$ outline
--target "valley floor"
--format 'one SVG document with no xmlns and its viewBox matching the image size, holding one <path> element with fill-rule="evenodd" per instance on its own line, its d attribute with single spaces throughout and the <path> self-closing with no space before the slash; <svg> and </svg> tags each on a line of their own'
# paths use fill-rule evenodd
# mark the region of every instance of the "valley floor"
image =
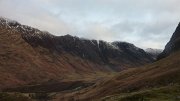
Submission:
<svg viewBox="0 0 180 101">
<path fill-rule="evenodd" d="M 106 73 L 102 73 L 98 72 L 93 74 L 88 75 L 84 75 L 81 77 L 77 77 L 75 76 L 69 77 L 69 79 L 64 80 L 60 82 L 61 81 L 50 81 L 40 84 L 33 84 L 21 86 L 22 87 L 4 89 L 4 91 L 2 92 L 0 92 L 0 101 L 70 101 L 68 100 L 59 100 L 59 96 L 62 98 L 64 95 L 74 93 L 92 86 L 93 85 L 98 82 L 105 81 L 103 80 L 109 79 L 117 75 L 117 72 Z M 74 100 L 73 100 L 71 101 L 76 101 Z"/>
<path fill-rule="evenodd" d="M 134 92 L 128 93 L 123 93 L 110 96 L 107 96 L 98 100 L 91 100 L 94 101 L 180 101 L 180 85 L 176 84 L 172 85 L 171 85 L 163 87 L 147 89 L 142 90 Z M 58 92 L 50 93 L 14 93 L 2 92 L 4 93 L 0 93 L 0 101 L 63 101 L 61 100 L 63 99 L 59 100 L 58 97 L 59 93 Z M 79 101 L 72 98 L 71 100 L 64 100 L 67 101 Z M 63 92 L 66 93 L 68 92 Z M 69 92 L 71 92 L 70 90 Z"/>
</svg>

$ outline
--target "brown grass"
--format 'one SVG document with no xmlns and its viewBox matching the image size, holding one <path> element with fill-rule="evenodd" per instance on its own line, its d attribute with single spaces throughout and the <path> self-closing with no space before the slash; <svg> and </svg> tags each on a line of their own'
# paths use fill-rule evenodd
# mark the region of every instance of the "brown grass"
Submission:
<svg viewBox="0 0 180 101">
<path fill-rule="evenodd" d="M 180 52 L 177 52 L 166 58 L 162 60 L 156 62 L 150 65 L 145 66 L 138 68 L 126 70 L 120 73 L 116 76 L 110 79 L 105 80 L 102 82 L 98 83 L 95 85 L 77 92 L 64 94 L 59 94 L 59 99 L 66 101 L 67 100 L 68 101 L 70 97 L 71 98 L 75 99 L 77 101 L 90 101 L 99 99 L 106 96 L 111 95 L 123 93 L 128 93 L 145 89 L 147 89 L 156 87 L 160 87 L 169 85 L 180 84 L 180 57 Z M 63 99 L 62 97 L 63 95 Z"/>
<path fill-rule="evenodd" d="M 102 76 L 107 74 L 109 70 L 107 69 L 102 65 L 90 62 L 91 61 L 81 59 L 81 58 L 75 55 L 67 53 L 62 51 L 62 53 L 60 54 L 41 47 L 40 46 L 35 48 L 30 45 L 23 40 L 21 36 L 22 33 L 20 33 L 15 29 L 2 27 L 1 25 L 0 30 L 0 77 L 1 75 L 0 82 L 0 90 L 6 88 L 12 87 L 16 87 L 29 84 L 38 84 L 49 81 L 53 80 L 57 81 L 80 80 L 90 81 L 91 80 L 95 80 L 102 77 Z"/>
</svg>

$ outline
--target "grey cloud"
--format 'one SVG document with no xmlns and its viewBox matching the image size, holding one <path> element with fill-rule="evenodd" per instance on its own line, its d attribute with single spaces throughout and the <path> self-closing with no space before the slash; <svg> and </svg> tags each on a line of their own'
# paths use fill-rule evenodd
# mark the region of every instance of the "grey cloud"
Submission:
<svg viewBox="0 0 180 101">
<path fill-rule="evenodd" d="M 38 4 L 36 4 L 36 2 L 32 0 L 33 1 L 26 0 L 28 1 L 22 0 L 5 0 L 1 2 L 0 7 L 1 16 L 7 17 L 18 21 L 23 24 L 26 24 L 31 26 L 36 27 L 42 30 L 47 30 L 53 33 L 54 34 L 64 34 L 73 32 L 73 26 L 68 25 L 68 23 L 67 23 L 61 19 L 59 19 L 50 12 L 44 9 Z"/>
<path fill-rule="evenodd" d="M 46 30 L 52 33 L 57 35 L 70 34 L 82 37 L 94 39 L 101 39 L 109 41 L 113 41 L 118 40 L 131 42 L 140 47 L 145 48 L 149 47 L 156 48 L 163 48 L 169 39 L 175 29 L 175 28 L 180 20 L 179 16 L 180 6 L 177 6 L 180 2 L 179 0 L 0 0 L 0 16 L 7 17 L 18 21 L 21 23 L 36 27 L 42 30 Z"/>
</svg>

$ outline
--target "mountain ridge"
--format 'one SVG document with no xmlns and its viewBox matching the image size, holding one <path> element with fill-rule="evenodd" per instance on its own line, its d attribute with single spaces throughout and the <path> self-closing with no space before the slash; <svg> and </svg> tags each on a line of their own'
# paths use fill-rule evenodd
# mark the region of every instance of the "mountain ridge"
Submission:
<svg viewBox="0 0 180 101">
<path fill-rule="evenodd" d="M 75 37 L 69 35 L 63 36 L 55 36 L 47 32 L 38 30 L 38 29 L 23 25 L 15 21 L 8 20 L 3 18 L 0 18 L 0 54 L 0 76 L 1 74 L 0 82 L 0 90 L 11 87 L 17 87 L 30 84 L 41 84 L 44 82 L 48 82 L 54 81 L 61 82 L 65 80 L 71 80 L 96 81 L 96 79 L 102 78 L 105 74 L 118 72 L 128 68 L 140 66 L 152 62 L 152 58 L 143 51 L 142 49 L 138 48 L 131 44 L 125 43 L 113 43 L 116 45 L 113 45 L 103 41 L 90 40 L 86 40 Z"/>
<path fill-rule="evenodd" d="M 24 25 L 18 24 L 20 23 L 13 21 L 11 24 L 11 21 L 5 21 L 3 22 L 8 22 L 8 26 L 15 28 L 21 33 L 22 33 L 22 38 L 33 47 L 37 47 L 39 45 L 45 48 L 47 48 L 51 50 L 52 51 L 56 51 L 60 53 L 62 50 L 72 52 L 81 57 L 82 58 L 86 58 L 91 60 L 92 61 L 101 61 L 105 63 L 109 62 L 108 58 L 117 58 L 116 55 L 118 54 L 110 54 L 114 52 L 115 52 L 119 54 L 123 54 L 127 51 L 125 50 L 129 50 L 131 54 L 135 53 L 133 54 L 139 53 L 137 57 L 134 54 L 134 58 L 139 59 L 140 59 L 138 56 L 144 55 L 145 59 L 144 59 L 141 61 L 145 60 L 146 62 L 150 62 L 153 60 L 149 55 L 145 53 L 145 51 L 137 47 L 132 44 L 125 42 L 119 42 L 117 41 L 112 43 L 100 40 L 93 40 L 83 39 L 76 37 L 70 36 L 72 35 L 57 36 L 53 35 L 48 32 L 44 31 L 43 32 L 37 29 Z M 126 55 L 126 57 L 128 53 L 129 54 L 128 52 Z M 137 52 L 132 52 L 135 51 Z"/>
<path fill-rule="evenodd" d="M 134 96 L 136 100 L 143 99 L 144 101 L 144 95 L 141 95 L 143 90 L 151 90 L 155 88 L 164 87 L 169 89 L 165 91 L 170 91 L 169 87 L 173 87 L 174 89 L 179 88 L 180 80 L 180 67 L 179 69 L 180 62 L 179 39 L 180 27 L 177 28 L 170 41 L 162 54 L 170 49 L 169 53 L 165 53 L 164 58 L 151 64 L 147 64 L 152 62 L 152 57 L 143 50 L 130 43 L 124 42 L 114 42 L 110 43 L 103 41 L 91 40 L 83 39 L 69 35 L 61 36 L 55 36 L 49 33 L 21 24 L 15 21 L 11 21 L 0 18 L 0 68 L 0 91 L 11 92 L 21 92 L 28 93 L 43 92 L 47 93 L 57 92 L 57 93 L 52 100 L 59 101 L 90 101 L 95 100 L 99 101 L 124 100 L 126 97 L 134 100 Z M 154 99 L 159 98 L 159 91 L 152 95 L 148 96 Z M 137 92 L 137 93 L 139 95 L 128 96 Z M 173 98 L 167 98 L 170 99 L 174 99 L 174 95 Z M 170 44 L 171 48 L 168 48 Z M 145 97 L 147 97 L 146 93 Z"/>
</svg>

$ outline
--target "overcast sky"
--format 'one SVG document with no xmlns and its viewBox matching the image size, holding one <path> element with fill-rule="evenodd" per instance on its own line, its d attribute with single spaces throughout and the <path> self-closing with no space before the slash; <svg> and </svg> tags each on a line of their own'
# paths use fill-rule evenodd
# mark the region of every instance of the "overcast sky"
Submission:
<svg viewBox="0 0 180 101">
<path fill-rule="evenodd" d="M 159 48 L 163 49 L 165 45 L 169 40 L 180 20 L 180 0 L 0 0 L 0 16 L 12 19 L 17 21 L 23 24 L 38 28 L 41 30 L 45 30 L 55 35 L 60 35 L 71 34 L 71 35 L 85 38 L 103 40 L 111 42 L 112 41 L 126 41 L 134 44 L 139 47 L 144 48 L 149 48 L 147 47 L 155 48 Z"/>
</svg>

